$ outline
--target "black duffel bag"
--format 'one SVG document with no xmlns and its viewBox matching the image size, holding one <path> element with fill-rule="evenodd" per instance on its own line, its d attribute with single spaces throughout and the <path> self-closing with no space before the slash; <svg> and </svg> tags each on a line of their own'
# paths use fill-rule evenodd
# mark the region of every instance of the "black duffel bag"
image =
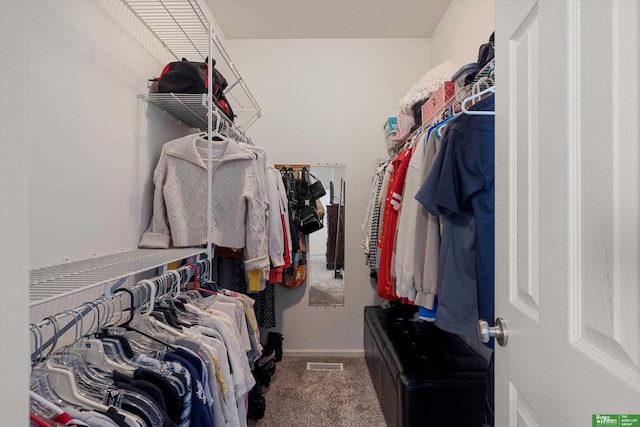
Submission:
<svg viewBox="0 0 640 427">
<path fill-rule="evenodd" d="M 199 94 L 208 92 L 208 59 L 203 62 L 191 62 L 182 57 L 182 61 L 171 62 L 165 66 L 158 79 L 158 93 L 164 93 L 189 94 Z M 224 91 L 228 85 L 227 81 L 215 67 L 216 61 L 212 59 L 213 67 L 212 72 L 213 87 L 211 93 L 213 102 L 229 120 L 233 121 L 235 117 L 233 111 L 224 94 Z"/>
</svg>

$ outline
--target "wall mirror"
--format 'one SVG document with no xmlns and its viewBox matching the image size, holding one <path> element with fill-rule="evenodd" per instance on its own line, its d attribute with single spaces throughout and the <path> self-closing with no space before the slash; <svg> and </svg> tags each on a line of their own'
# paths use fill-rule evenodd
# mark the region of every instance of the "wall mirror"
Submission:
<svg viewBox="0 0 640 427">
<path fill-rule="evenodd" d="M 309 288 L 309 306 L 344 306 L 344 254 L 346 182 L 345 165 L 311 165 L 310 172 L 317 180 L 321 181 L 326 191 L 326 195 L 320 199 L 325 211 L 324 228 L 308 235 L 307 281 Z"/>
</svg>

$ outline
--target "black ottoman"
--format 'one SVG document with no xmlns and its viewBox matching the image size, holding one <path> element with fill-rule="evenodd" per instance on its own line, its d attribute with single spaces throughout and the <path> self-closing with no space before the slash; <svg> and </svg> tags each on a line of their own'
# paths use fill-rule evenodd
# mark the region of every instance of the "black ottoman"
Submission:
<svg viewBox="0 0 640 427">
<path fill-rule="evenodd" d="M 364 338 L 365 358 L 388 426 L 417 427 L 435 426 L 440 427 L 481 427 L 485 418 L 485 397 L 487 362 L 456 335 L 445 332 L 428 322 L 413 322 L 411 314 L 418 309 L 405 308 L 400 312 L 394 309 L 386 310 L 376 306 L 365 307 Z"/>
</svg>

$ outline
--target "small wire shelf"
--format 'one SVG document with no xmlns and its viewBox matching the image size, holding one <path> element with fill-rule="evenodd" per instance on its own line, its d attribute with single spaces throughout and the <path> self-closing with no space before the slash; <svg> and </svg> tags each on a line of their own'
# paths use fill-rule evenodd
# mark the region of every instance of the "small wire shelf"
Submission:
<svg viewBox="0 0 640 427">
<path fill-rule="evenodd" d="M 153 94 L 145 94 L 139 95 L 139 98 L 147 102 L 156 106 L 162 110 L 172 115 L 185 124 L 193 128 L 206 129 L 208 124 L 208 109 L 206 105 L 203 105 L 203 96 L 200 94 L 184 94 L 162 93 L 155 93 Z"/>
<path fill-rule="evenodd" d="M 191 127 L 206 130 L 208 125 L 208 107 L 206 101 L 206 94 L 184 94 L 164 93 L 138 94 L 139 98 L 153 105 L 170 114 L 185 124 Z M 248 140 L 244 133 L 248 126 L 240 127 L 228 120 L 223 113 L 218 110 L 223 121 L 222 125 L 229 130 L 227 133 L 232 133 L 235 138 Z M 258 117 L 258 112 L 254 110 L 243 110 L 236 112 L 236 122 L 241 122 L 246 123 L 250 126 Z M 213 119 L 214 129 L 216 119 Z M 213 108 L 217 110 L 217 108 L 214 104 Z"/>
</svg>

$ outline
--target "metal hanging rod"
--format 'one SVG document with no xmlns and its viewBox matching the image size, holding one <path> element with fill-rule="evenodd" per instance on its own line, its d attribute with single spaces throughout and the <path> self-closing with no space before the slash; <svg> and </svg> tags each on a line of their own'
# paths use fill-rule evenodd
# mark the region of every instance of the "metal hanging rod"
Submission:
<svg viewBox="0 0 640 427">
<path fill-rule="evenodd" d="M 45 353 L 50 354 L 59 348 L 73 344 L 76 339 L 97 332 L 114 320 L 119 321 L 126 310 L 132 307 L 136 309 L 148 302 L 149 294 L 144 284 L 140 282 L 128 288 L 128 291 L 122 293 L 118 292 L 110 295 L 91 300 L 84 301 L 78 306 L 58 312 L 30 325 L 30 330 L 34 339 L 33 351 L 31 355 L 32 364 L 45 358 Z M 185 280 L 181 273 L 185 272 L 187 279 L 198 272 L 198 267 L 191 263 L 144 281 L 156 284 L 157 290 L 156 298 L 165 294 L 175 287 L 177 283 L 175 272 L 181 281 Z M 44 328 L 54 329 L 54 335 L 41 333 Z M 121 298 L 126 295 L 138 297 L 125 302 Z M 91 313 L 91 322 L 84 322 Z M 63 324 L 59 322 L 64 318 L 69 320 Z M 69 331 L 74 332 L 72 337 L 68 333 Z M 80 330 L 76 330 L 80 326 Z"/>
</svg>

